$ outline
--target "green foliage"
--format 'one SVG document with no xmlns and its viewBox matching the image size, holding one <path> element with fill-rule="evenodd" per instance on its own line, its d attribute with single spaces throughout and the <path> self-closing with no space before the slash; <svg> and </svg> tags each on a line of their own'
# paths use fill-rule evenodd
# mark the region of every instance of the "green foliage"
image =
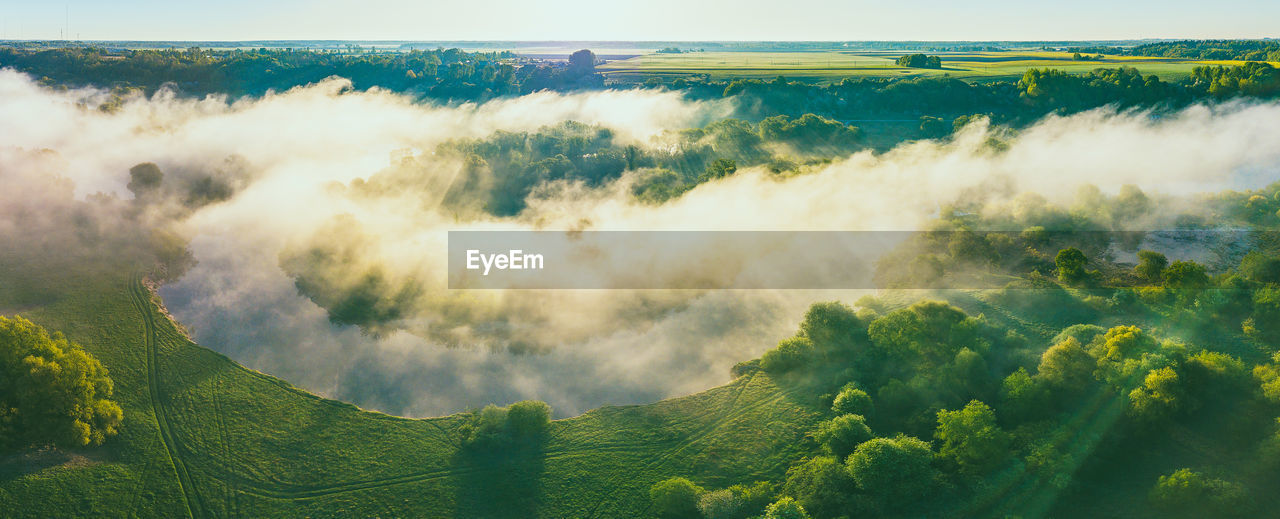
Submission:
<svg viewBox="0 0 1280 519">
<path fill-rule="evenodd" d="M 839 302 L 822 302 L 811 305 L 800 325 L 800 335 L 809 339 L 817 352 L 825 357 L 839 357 L 854 353 L 857 348 L 866 344 L 866 325 L 849 306 Z"/>
<path fill-rule="evenodd" d="M 1139 262 L 1134 269 L 1136 275 L 1149 282 L 1158 282 L 1163 280 L 1163 275 L 1164 271 L 1168 266 L 1168 261 L 1165 255 L 1158 252 L 1146 250 L 1142 250 L 1137 253 Z"/>
<path fill-rule="evenodd" d="M 1122 326 L 1110 328 L 1102 338 L 1100 362 L 1116 362 L 1137 357 L 1141 353 L 1153 350 L 1157 345 L 1155 339 L 1146 334 L 1143 330 L 1135 326 Z"/>
<path fill-rule="evenodd" d="M 1170 517 L 1200 518 L 1205 517 L 1252 517 L 1252 502 L 1244 488 L 1236 483 L 1208 477 L 1198 472 L 1183 468 L 1167 475 L 1160 476 L 1149 495 L 1153 505 L 1162 513 Z"/>
<path fill-rule="evenodd" d="M 723 489 L 705 492 L 698 501 L 698 510 L 704 519 L 737 519 L 745 517 L 743 500 L 728 489 Z"/>
<path fill-rule="evenodd" d="M 760 367 L 771 374 L 782 374 L 804 366 L 814 357 L 814 345 L 807 337 L 792 337 L 782 341 L 774 348 L 766 352 L 761 358 Z"/>
<path fill-rule="evenodd" d="M 875 497 L 888 509 L 902 509 L 918 503 L 935 488 L 936 471 L 931 464 L 934 456 L 927 442 L 908 436 L 900 436 L 896 438 L 876 438 L 861 444 L 847 460 L 848 470 L 860 489 Z"/>
<path fill-rule="evenodd" d="M 863 416 L 854 414 L 845 414 L 830 419 L 819 424 L 814 436 L 827 452 L 835 456 L 837 460 L 842 460 L 852 453 L 859 444 L 872 438 L 872 431 L 867 425 Z"/>
<path fill-rule="evenodd" d="M 1142 385 L 1132 390 L 1128 396 L 1130 401 L 1128 411 L 1129 415 L 1141 423 L 1148 425 L 1154 425 L 1170 418 L 1184 407 L 1185 398 L 1181 380 L 1177 372 L 1171 367 L 1163 367 L 1150 372 L 1145 376 Z"/>
<path fill-rule="evenodd" d="M 1204 266 L 1190 260 L 1174 261 L 1164 272 L 1163 284 L 1166 288 L 1181 289 L 1200 289 L 1209 286 L 1210 282 Z"/>
<path fill-rule="evenodd" d="M 768 506 L 765 512 L 764 519 L 809 519 L 809 516 L 805 509 L 795 500 L 789 497 L 783 497 L 776 502 Z"/>
<path fill-rule="evenodd" d="M 720 158 L 711 162 L 699 178 L 699 182 L 705 182 L 726 177 L 733 174 L 737 171 L 737 164 L 731 159 Z"/>
<path fill-rule="evenodd" d="M 683 477 L 673 477 L 654 484 L 650 489 L 649 494 L 653 510 L 659 517 L 676 519 L 691 518 L 699 517 L 699 499 L 705 490 Z"/>
<path fill-rule="evenodd" d="M 874 404 L 870 396 L 864 391 L 852 385 L 846 385 L 836 396 L 833 400 L 832 407 L 832 411 L 837 414 L 852 414 L 861 415 L 867 417 L 874 417 Z"/>
<path fill-rule="evenodd" d="M 1087 260 L 1084 254 L 1078 249 L 1074 247 L 1069 247 L 1059 251 L 1054 259 L 1054 263 L 1057 269 L 1059 280 L 1064 283 L 1073 284 L 1084 280 L 1087 276 L 1086 266 Z"/>
<path fill-rule="evenodd" d="M 1010 436 L 1001 429 L 997 423 L 994 411 L 984 403 L 974 400 L 958 411 L 939 410 L 938 415 L 938 426 L 935 432 L 935 438 L 942 443 L 938 452 L 941 457 L 955 463 L 962 473 L 972 476 L 980 476 L 1000 467 L 1009 457 Z"/>
<path fill-rule="evenodd" d="M 782 488 L 782 493 L 793 498 L 805 509 L 820 517 L 833 517 L 839 515 L 849 507 L 854 489 L 854 481 L 841 463 L 832 456 L 818 456 L 803 461 L 788 470 L 786 481 Z"/>
<path fill-rule="evenodd" d="M 491 404 L 472 414 L 469 421 L 460 429 L 464 445 L 472 449 L 491 448 L 502 448 L 508 445 L 541 441 L 547 432 L 550 422 L 551 407 L 542 401 L 520 401 L 503 408 Z"/>
<path fill-rule="evenodd" d="M 930 56 L 920 53 L 903 55 L 894 61 L 898 66 L 916 68 L 928 68 L 937 69 L 942 68 L 941 59 L 937 56 Z"/>
<path fill-rule="evenodd" d="M 1196 67 L 1191 76 L 1193 87 L 1212 96 L 1219 97 L 1229 97 L 1242 95 L 1255 96 L 1272 96 L 1280 92 L 1280 70 L 1268 63 L 1258 62 L 1250 62 L 1237 66 L 1225 67 L 1221 65 Z"/>
<path fill-rule="evenodd" d="M 1097 360 L 1087 352 L 1075 337 L 1067 337 L 1066 339 L 1049 348 L 1042 354 L 1036 377 L 1055 391 L 1069 398 L 1079 395 L 1090 386 L 1094 379 L 1094 371 L 1097 365 Z"/>
<path fill-rule="evenodd" d="M 70 342 L 59 332 L 49 333 L 43 328 L 21 317 L 7 318 L 0 315 L 0 452 L 32 446 L 52 446 L 67 448 L 102 445 L 108 437 L 116 435 L 124 416 L 121 407 L 112 399 L 113 383 L 106 370 L 99 361 L 76 344 Z"/>
</svg>

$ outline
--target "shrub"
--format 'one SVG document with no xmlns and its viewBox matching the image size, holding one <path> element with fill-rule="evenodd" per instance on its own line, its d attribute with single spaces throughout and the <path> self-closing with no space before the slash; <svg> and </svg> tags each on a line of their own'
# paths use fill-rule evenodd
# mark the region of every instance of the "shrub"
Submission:
<svg viewBox="0 0 1280 519">
<path fill-rule="evenodd" d="M 863 416 L 854 414 L 845 414 L 823 422 L 818 425 L 815 437 L 823 446 L 826 451 L 840 460 L 845 459 L 860 444 L 872 438 L 872 432 L 866 424 Z"/>
<path fill-rule="evenodd" d="M 1148 496 L 1157 509 L 1169 516 L 1178 517 L 1249 517 L 1252 506 L 1250 500 L 1242 486 L 1236 483 L 1210 478 L 1185 468 L 1160 477 Z"/>
<path fill-rule="evenodd" d="M 120 406 L 112 400 L 113 384 L 105 367 L 95 358 L 57 332 L 51 334 L 41 327 L 21 317 L 9 318 L 0 317 L 0 452 L 37 445 L 48 445 L 71 448 L 102 444 L 108 437 L 116 434 L 123 416 Z"/>
<path fill-rule="evenodd" d="M 814 349 L 812 342 L 806 337 L 793 337 L 781 341 L 778 346 L 764 354 L 761 359 L 760 366 L 767 372 L 773 374 L 785 373 L 805 365 L 813 355 Z"/>
<path fill-rule="evenodd" d="M 847 385 L 841 390 L 833 400 L 832 411 L 838 414 L 857 414 L 866 417 L 874 417 L 874 404 L 871 398 L 866 392 L 851 385 Z"/>
<path fill-rule="evenodd" d="M 656 513 L 659 517 L 670 518 L 695 518 L 699 516 L 698 506 L 700 497 L 704 490 L 687 479 L 680 477 L 674 477 L 654 484 L 650 489 L 650 499 Z"/>
<path fill-rule="evenodd" d="M 809 519 L 809 515 L 801 505 L 793 499 L 788 497 L 783 497 L 776 502 L 770 505 L 766 510 L 765 519 Z"/>
</svg>

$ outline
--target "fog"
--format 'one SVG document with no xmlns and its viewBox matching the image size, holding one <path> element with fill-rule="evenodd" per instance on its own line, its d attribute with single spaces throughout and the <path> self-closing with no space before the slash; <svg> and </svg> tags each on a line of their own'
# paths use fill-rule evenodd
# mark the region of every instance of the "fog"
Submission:
<svg viewBox="0 0 1280 519">
<path fill-rule="evenodd" d="M 9 70 L 0 77 L 0 178 L 7 182 L 31 176 L 34 149 L 56 154 L 58 173 L 74 184 L 74 197 L 103 192 L 130 199 L 130 167 L 155 162 L 168 186 L 215 184 L 218 196 L 195 203 L 167 191 L 147 206 L 152 218 L 187 238 L 197 264 L 159 290 L 167 307 L 200 344 L 320 394 L 393 414 L 427 416 L 526 399 L 545 400 L 563 417 L 608 404 L 642 403 L 703 390 L 728 381 L 730 365 L 756 356 L 793 332 L 808 304 L 822 300 L 856 301 L 859 291 L 450 291 L 445 285 L 446 231 L 467 229 L 622 230 L 910 230 L 926 228 L 942 206 L 964 199 L 1000 207 L 1031 191 L 1063 204 L 1085 183 L 1114 193 L 1127 183 L 1169 197 L 1262 185 L 1280 179 L 1280 105 L 1238 102 L 1192 107 L 1172 115 L 1102 109 L 1070 116 L 1051 116 L 1017 133 L 973 123 L 950 140 L 909 143 L 885 153 L 860 152 L 801 175 L 783 177 L 748 167 L 661 205 L 641 204 L 630 196 L 634 172 L 599 188 L 564 181 L 538 189 L 518 216 L 502 218 L 447 209 L 441 202 L 463 165 L 432 152 L 447 139 L 483 137 L 497 130 L 520 131 L 571 120 L 609 127 L 624 142 L 658 147 L 662 132 L 700 125 L 733 114 L 730 102 L 689 102 L 673 92 L 645 90 L 567 94 L 541 93 L 477 105 L 433 106 L 383 91 L 356 92 L 341 78 L 256 99 L 185 99 L 168 92 L 128 99 L 113 113 L 96 109 L 107 95 L 95 90 L 53 91 Z M 332 323 L 325 309 L 300 293 L 295 279 L 281 264 L 317 247 L 342 251 L 344 262 L 323 272 L 326 282 L 340 290 L 355 286 L 371 271 L 402 293 L 394 317 L 375 329 Z M 378 176 L 395 181 L 390 190 L 362 191 L 352 186 Z M 684 276 L 727 268 L 722 263 L 682 266 Z M 1006 142 L 1001 152 L 987 144 L 992 137 Z"/>
</svg>

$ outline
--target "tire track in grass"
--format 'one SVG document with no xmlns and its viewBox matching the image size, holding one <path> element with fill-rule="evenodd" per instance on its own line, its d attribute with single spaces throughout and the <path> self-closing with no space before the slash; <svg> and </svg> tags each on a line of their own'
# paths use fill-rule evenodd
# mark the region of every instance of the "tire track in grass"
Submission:
<svg viewBox="0 0 1280 519">
<path fill-rule="evenodd" d="M 147 364 L 147 378 L 153 412 L 160 430 L 162 442 L 173 466 L 183 498 L 188 517 L 202 517 L 206 515 L 201 507 L 197 497 L 193 495 L 195 488 L 186 466 L 181 457 L 171 429 L 167 413 L 161 401 L 161 395 L 158 383 L 156 340 L 154 317 L 147 299 L 144 295 L 148 293 L 143 285 L 140 273 L 134 273 L 129 290 L 132 302 L 143 318 Z"/>
<path fill-rule="evenodd" d="M 709 423 L 686 437 L 661 455 L 645 463 L 641 469 L 634 472 L 645 471 L 657 467 L 673 457 L 689 448 L 726 424 L 731 418 L 776 402 L 786 397 L 790 393 L 779 387 L 774 395 L 755 401 L 742 408 L 737 408 L 737 403 L 743 393 L 747 391 L 755 381 L 758 374 L 753 372 L 750 376 L 723 406 L 722 412 Z M 596 517 L 602 506 L 613 501 L 619 496 L 615 493 L 605 495 L 586 515 L 586 517 Z M 622 475 L 617 475 L 609 480 L 609 486 L 615 486 Z"/>
</svg>

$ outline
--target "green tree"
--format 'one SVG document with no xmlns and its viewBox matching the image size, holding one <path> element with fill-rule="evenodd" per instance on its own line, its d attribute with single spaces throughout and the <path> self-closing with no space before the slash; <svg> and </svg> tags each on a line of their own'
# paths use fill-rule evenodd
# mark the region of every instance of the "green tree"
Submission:
<svg viewBox="0 0 1280 519">
<path fill-rule="evenodd" d="M 892 509 L 905 507 L 923 500 L 935 487 L 936 470 L 931 466 L 934 455 L 927 443 L 914 437 L 900 436 L 896 438 L 875 438 L 860 445 L 848 459 L 847 469 L 859 488 L 878 499 L 887 508 Z"/>
<path fill-rule="evenodd" d="M 1164 271 L 1168 265 L 1168 261 L 1165 255 L 1158 252 L 1147 250 L 1142 250 L 1137 253 L 1139 261 L 1134 270 L 1136 275 L 1149 282 L 1158 282 L 1162 280 Z"/>
<path fill-rule="evenodd" d="M 1037 371 L 1037 377 L 1049 385 L 1053 390 L 1075 396 L 1088 387 L 1094 380 L 1093 373 L 1097 365 L 1097 360 L 1084 349 L 1076 338 L 1069 337 L 1043 352 Z"/>
<path fill-rule="evenodd" d="M 870 396 L 864 391 L 852 385 L 845 385 L 833 400 L 832 411 L 838 414 L 855 414 L 864 416 L 874 418 L 874 404 Z"/>
<path fill-rule="evenodd" d="M 1002 465 L 1009 455 L 1008 447 L 1011 437 L 998 426 L 994 412 L 988 405 L 974 399 L 962 409 L 956 411 L 940 410 L 938 414 L 938 426 L 935 432 L 935 438 L 941 442 L 939 455 L 956 463 L 962 473 L 975 476 L 985 474 Z"/>
<path fill-rule="evenodd" d="M 1164 286 L 1173 289 L 1195 289 L 1204 288 L 1209 285 L 1209 279 L 1205 267 L 1193 261 L 1186 260 L 1173 262 L 1164 272 Z"/>
<path fill-rule="evenodd" d="M 675 477 L 654 484 L 650 489 L 650 499 L 656 513 L 659 517 L 676 519 L 691 518 L 697 518 L 699 514 L 698 505 L 703 489 L 685 478 Z"/>
<path fill-rule="evenodd" d="M 740 497 L 727 488 L 704 493 L 698 501 L 698 509 L 704 519 L 738 519 L 744 517 L 744 503 Z"/>
<path fill-rule="evenodd" d="M 848 507 L 855 488 L 853 480 L 843 465 L 832 456 L 818 456 L 803 461 L 787 470 L 787 478 L 782 488 L 782 494 L 792 497 L 807 510 L 821 517 L 833 517 L 839 515 Z"/>
<path fill-rule="evenodd" d="M 1149 372 L 1145 377 L 1142 385 L 1132 390 L 1129 394 L 1129 414 L 1140 422 L 1148 425 L 1157 423 L 1172 416 L 1183 408 L 1184 400 L 1184 392 L 1179 375 L 1172 367 L 1163 367 Z"/>
<path fill-rule="evenodd" d="M 1059 280 L 1065 283 L 1073 284 L 1084 280 L 1087 274 L 1085 268 L 1087 260 L 1083 252 L 1074 247 L 1069 247 L 1059 251 L 1055 257 L 1054 263 L 1057 268 Z"/>
<path fill-rule="evenodd" d="M 699 182 L 704 182 L 725 177 L 731 175 L 737 171 L 737 166 L 734 160 L 723 158 L 719 158 L 710 163 L 699 178 Z"/>
<path fill-rule="evenodd" d="M 872 432 L 866 424 L 863 416 L 855 414 L 845 414 L 820 423 L 815 433 L 815 439 L 821 444 L 827 452 L 842 460 L 852 453 L 858 445 L 872 438 Z"/>
<path fill-rule="evenodd" d="M 74 448 L 101 444 L 117 432 L 123 416 L 120 406 L 112 400 L 113 383 L 101 363 L 77 344 L 70 342 L 59 332 L 50 333 L 43 328 L 21 317 L 8 318 L 0 317 L 0 452 L 32 446 L 50 445 L 65 448 Z"/>
<path fill-rule="evenodd" d="M 805 509 L 796 501 L 789 497 L 784 497 L 767 507 L 764 517 L 766 519 L 809 519 L 809 516 Z"/>
<path fill-rule="evenodd" d="M 1207 477 L 1200 473 L 1184 468 L 1159 478 L 1149 494 L 1152 504 L 1167 517 L 1184 517 L 1191 518 L 1214 517 L 1251 517 L 1253 510 L 1253 503 L 1243 487 L 1237 483 Z"/>
<path fill-rule="evenodd" d="M 515 438 L 529 438 L 542 436 L 547 432 L 550 422 L 551 407 L 544 402 L 532 400 L 513 403 L 508 407 L 506 419 L 508 430 Z"/>
<path fill-rule="evenodd" d="M 781 341 L 777 347 L 768 351 L 762 356 L 760 366 L 767 372 L 773 374 L 781 374 L 802 367 L 814 356 L 814 348 L 812 342 L 807 337 L 793 337 Z"/>
</svg>

